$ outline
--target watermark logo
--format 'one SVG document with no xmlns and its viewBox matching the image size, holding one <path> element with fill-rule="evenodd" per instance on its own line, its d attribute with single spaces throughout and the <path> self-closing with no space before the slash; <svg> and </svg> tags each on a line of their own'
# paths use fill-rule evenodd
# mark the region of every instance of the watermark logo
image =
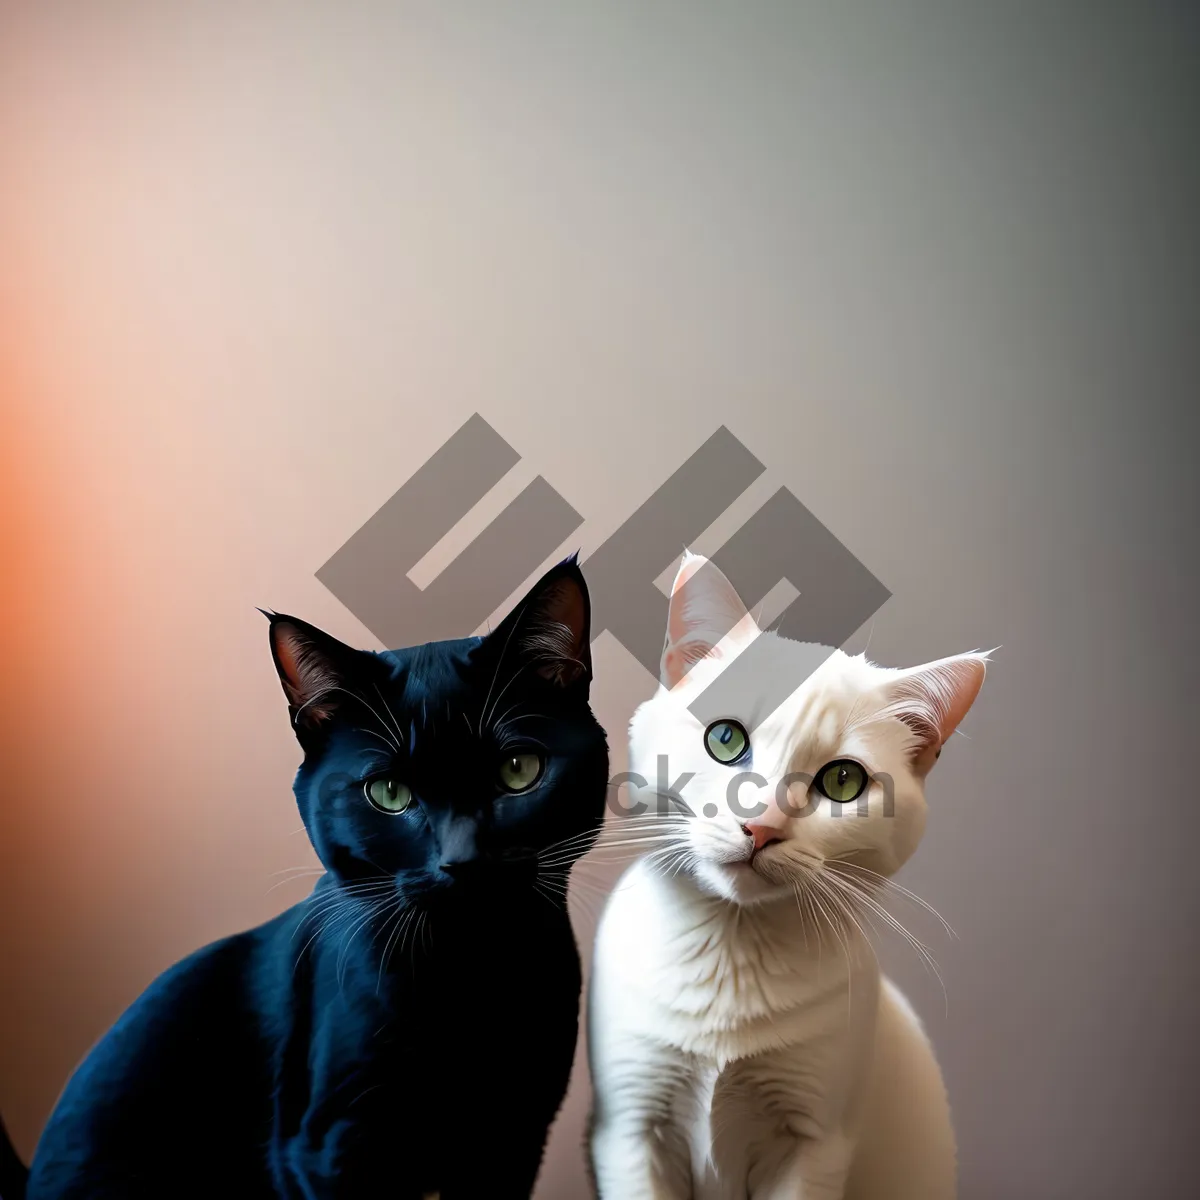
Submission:
<svg viewBox="0 0 1200 1200">
<path fill-rule="evenodd" d="M 584 523 L 584 517 L 540 474 L 425 588 L 416 586 L 410 572 L 520 460 L 520 455 L 476 413 L 319 569 L 316 576 L 385 645 L 393 647 L 462 636 L 475 629 Z M 836 648 L 877 611 L 891 593 L 787 488 L 778 488 L 711 557 L 752 610 L 784 579 L 798 594 L 774 623 L 780 635 L 815 646 L 798 677 L 794 663 L 782 672 L 772 660 L 771 638 L 753 641 L 689 707 L 703 725 L 732 713 L 757 712 L 759 724 Z M 654 582 L 685 546 L 694 543 L 765 470 L 764 465 L 723 425 L 678 467 L 583 564 L 592 598 L 592 638 L 608 630 L 654 678 L 658 677 L 669 602 Z"/>
</svg>

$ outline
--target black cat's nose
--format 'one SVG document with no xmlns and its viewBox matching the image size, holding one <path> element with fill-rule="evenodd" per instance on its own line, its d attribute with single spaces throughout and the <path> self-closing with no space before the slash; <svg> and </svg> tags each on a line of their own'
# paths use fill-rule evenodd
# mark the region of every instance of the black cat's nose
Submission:
<svg viewBox="0 0 1200 1200">
<path fill-rule="evenodd" d="M 440 863 L 440 869 L 453 878 L 459 878 L 469 873 L 476 867 L 477 863 L 475 860 L 463 860 L 459 861 L 449 861 Z"/>
</svg>

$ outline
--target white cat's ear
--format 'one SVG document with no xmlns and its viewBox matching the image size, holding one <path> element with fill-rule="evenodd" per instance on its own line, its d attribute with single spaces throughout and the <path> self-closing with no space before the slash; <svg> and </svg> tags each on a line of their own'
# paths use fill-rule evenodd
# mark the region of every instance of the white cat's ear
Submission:
<svg viewBox="0 0 1200 1200">
<path fill-rule="evenodd" d="M 719 656 L 719 642 L 731 636 L 734 644 L 749 643 L 759 631 L 741 598 L 723 572 L 707 558 L 686 551 L 673 583 L 668 615 L 667 630 L 660 672 L 663 683 L 671 689 L 679 683 L 695 663 L 705 658 Z"/>
<path fill-rule="evenodd" d="M 912 758 L 917 773 L 923 775 L 931 768 L 941 752 L 942 747 L 958 727 L 975 701 L 983 684 L 990 652 L 975 651 L 939 660 L 899 672 L 887 686 L 888 712 L 908 725 L 917 736 Z"/>
</svg>

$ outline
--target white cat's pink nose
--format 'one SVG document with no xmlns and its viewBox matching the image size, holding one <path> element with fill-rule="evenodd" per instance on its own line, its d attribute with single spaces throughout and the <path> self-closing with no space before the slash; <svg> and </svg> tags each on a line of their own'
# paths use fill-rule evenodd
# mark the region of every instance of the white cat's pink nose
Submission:
<svg viewBox="0 0 1200 1200">
<path fill-rule="evenodd" d="M 754 848 L 756 852 L 769 844 L 783 840 L 786 815 L 777 807 L 773 806 L 759 817 L 753 818 L 742 825 L 743 832 L 754 840 Z"/>
</svg>

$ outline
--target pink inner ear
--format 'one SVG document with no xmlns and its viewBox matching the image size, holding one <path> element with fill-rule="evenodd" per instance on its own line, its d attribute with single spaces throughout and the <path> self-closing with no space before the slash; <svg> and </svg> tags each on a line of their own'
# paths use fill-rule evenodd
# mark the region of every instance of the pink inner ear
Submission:
<svg viewBox="0 0 1200 1200">
<path fill-rule="evenodd" d="M 577 679 L 588 671 L 585 627 L 587 612 L 583 594 L 573 581 L 566 579 L 554 583 L 537 601 L 537 608 L 522 642 L 522 651 L 537 663 L 536 669 L 541 676 L 559 685 L 565 685 Z"/>
<path fill-rule="evenodd" d="M 306 719 L 317 721 L 326 719 L 333 713 L 334 703 L 320 703 L 316 698 L 336 684 L 333 674 L 315 652 L 301 632 L 293 626 L 281 623 L 274 628 L 276 654 L 283 680 L 293 707 L 303 708 Z"/>
<path fill-rule="evenodd" d="M 685 587 L 708 560 L 698 555 L 693 555 L 685 559 L 678 571 L 673 584 L 668 616 L 667 641 L 672 644 L 681 643 L 686 637 L 690 629 L 695 623 L 694 618 L 690 626 L 687 612 L 689 605 L 694 603 L 693 596 L 684 593 Z"/>
<path fill-rule="evenodd" d="M 957 682 L 951 694 L 951 701 L 942 718 L 939 728 L 939 734 L 943 743 L 955 732 L 976 699 L 983 683 L 986 669 L 984 661 L 980 659 L 964 658 L 956 662 L 951 671 Z"/>
<path fill-rule="evenodd" d="M 957 729 L 977 697 L 983 682 L 986 669 L 984 655 L 970 654 L 936 661 L 905 673 L 896 687 L 895 715 L 913 729 L 920 739 L 920 758 L 931 765 L 943 745 Z"/>
<path fill-rule="evenodd" d="M 705 557 L 687 553 L 674 580 L 668 613 L 666 642 L 661 662 L 661 676 L 669 687 L 675 687 L 697 661 L 716 655 L 718 643 L 736 629 L 740 637 L 743 627 L 749 637 L 756 632 L 745 605 L 728 579 L 718 567 Z"/>
</svg>

